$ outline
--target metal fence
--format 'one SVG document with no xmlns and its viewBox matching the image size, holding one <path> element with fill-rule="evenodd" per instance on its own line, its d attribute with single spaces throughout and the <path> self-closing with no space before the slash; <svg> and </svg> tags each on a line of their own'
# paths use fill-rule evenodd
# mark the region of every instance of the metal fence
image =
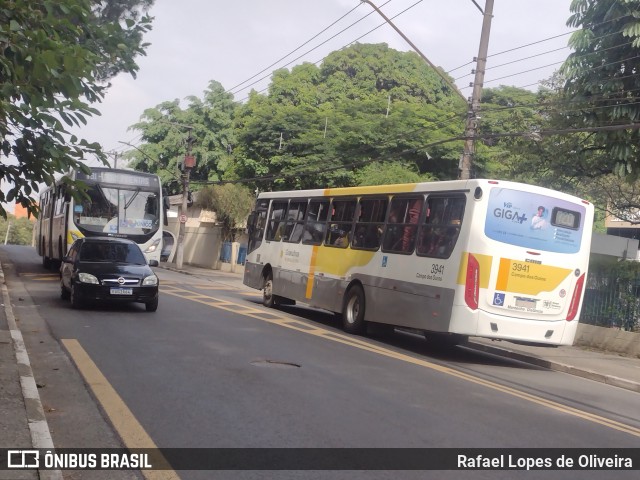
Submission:
<svg viewBox="0 0 640 480">
<path fill-rule="evenodd" d="M 220 261 L 224 263 L 231 263 L 232 246 L 232 242 L 223 242 L 220 255 Z M 246 259 L 247 251 L 247 245 L 240 245 L 237 256 L 236 263 L 240 265 L 244 265 Z"/>
<path fill-rule="evenodd" d="M 627 331 L 640 331 L 640 272 L 636 265 L 628 265 L 620 264 L 612 267 L 592 269 L 589 271 L 582 310 L 579 322 L 599 326 L 620 328 Z M 624 262 L 630 264 L 633 262 Z"/>
</svg>

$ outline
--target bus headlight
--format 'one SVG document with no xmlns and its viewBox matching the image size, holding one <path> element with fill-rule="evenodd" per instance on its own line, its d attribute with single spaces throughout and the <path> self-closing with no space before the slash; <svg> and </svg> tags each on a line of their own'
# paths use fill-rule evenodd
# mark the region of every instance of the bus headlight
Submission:
<svg viewBox="0 0 640 480">
<path fill-rule="evenodd" d="M 99 284 L 98 278 L 93 275 L 86 273 L 79 273 L 78 276 L 79 281 L 82 283 L 95 284 Z"/>
<path fill-rule="evenodd" d="M 157 276 L 153 275 L 152 275 L 145 278 L 144 279 L 142 283 L 142 286 L 154 286 L 158 285 L 158 280 Z"/>
<path fill-rule="evenodd" d="M 157 249 L 159 244 L 160 244 L 160 239 L 156 239 L 145 251 L 145 253 L 152 253 Z"/>
</svg>

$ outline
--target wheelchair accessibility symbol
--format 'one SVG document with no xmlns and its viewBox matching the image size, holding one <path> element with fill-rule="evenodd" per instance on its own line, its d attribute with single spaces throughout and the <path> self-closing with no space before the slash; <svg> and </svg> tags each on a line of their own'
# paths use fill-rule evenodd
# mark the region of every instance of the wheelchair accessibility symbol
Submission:
<svg viewBox="0 0 640 480">
<path fill-rule="evenodd" d="M 493 301 L 493 305 L 499 306 L 503 306 L 504 304 L 505 298 L 505 294 L 503 293 L 495 293 Z"/>
</svg>

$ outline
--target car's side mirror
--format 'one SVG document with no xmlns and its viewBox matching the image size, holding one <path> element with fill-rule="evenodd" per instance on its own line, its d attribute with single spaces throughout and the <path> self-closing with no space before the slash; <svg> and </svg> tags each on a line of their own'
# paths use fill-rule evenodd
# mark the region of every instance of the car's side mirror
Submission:
<svg viewBox="0 0 640 480">
<path fill-rule="evenodd" d="M 156 260 L 149 260 L 149 266 L 155 267 L 159 266 L 159 262 Z"/>
</svg>

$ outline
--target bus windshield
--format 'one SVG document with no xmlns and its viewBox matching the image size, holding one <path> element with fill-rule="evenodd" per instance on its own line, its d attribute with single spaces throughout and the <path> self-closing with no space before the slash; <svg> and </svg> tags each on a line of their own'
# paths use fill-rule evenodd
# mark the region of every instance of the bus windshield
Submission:
<svg viewBox="0 0 640 480">
<path fill-rule="evenodd" d="M 89 198 L 74 205 L 74 220 L 80 230 L 95 233 L 105 233 L 125 236 L 134 235 L 147 235 L 155 233 L 159 229 L 160 213 L 160 207 L 158 195 L 154 192 L 144 191 L 137 188 L 115 188 L 92 184 L 87 191 Z"/>
</svg>

